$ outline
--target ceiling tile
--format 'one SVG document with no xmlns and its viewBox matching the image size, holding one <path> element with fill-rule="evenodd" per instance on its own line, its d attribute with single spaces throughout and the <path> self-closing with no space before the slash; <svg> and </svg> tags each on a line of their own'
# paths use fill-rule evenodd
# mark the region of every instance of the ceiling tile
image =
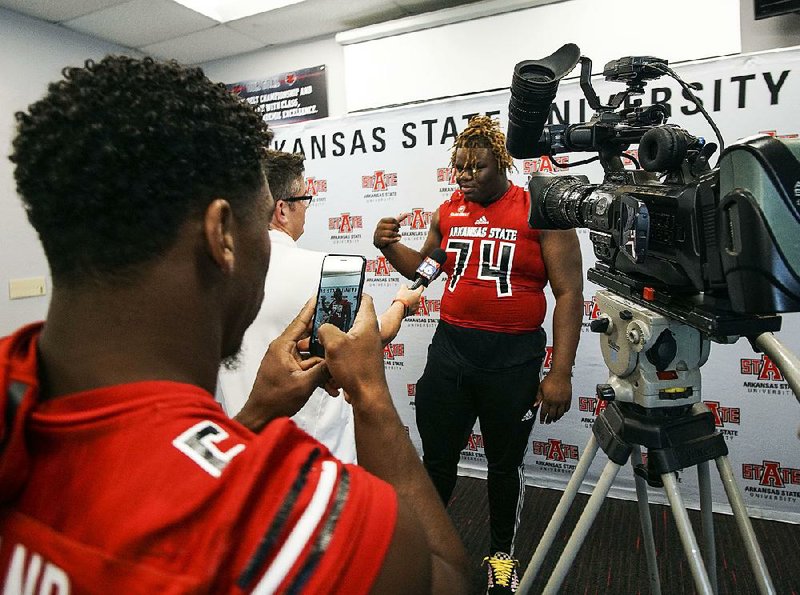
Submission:
<svg viewBox="0 0 800 595">
<path fill-rule="evenodd" d="M 270 44 L 290 43 L 302 39 L 310 39 L 382 21 L 400 18 L 409 14 L 390 0 L 361 0 L 357 2 L 322 0 L 308 0 L 304 2 L 285 7 L 277 11 L 262 13 L 227 23 L 232 28 L 246 35 Z"/>
<path fill-rule="evenodd" d="M 265 47 L 264 43 L 257 41 L 229 28 L 225 25 L 218 26 L 181 37 L 137 48 L 143 52 L 162 59 L 175 59 L 185 64 L 196 64 L 216 59 L 256 50 Z"/>
<path fill-rule="evenodd" d="M 128 47 L 139 47 L 182 36 L 215 26 L 217 22 L 170 0 L 132 0 L 127 3 L 111 7 L 64 23 L 64 25 L 77 31 L 112 41 Z"/>
<path fill-rule="evenodd" d="M 59 1 L 49 0 L 0 0 L 0 7 L 7 8 L 29 16 L 52 22 L 60 22 L 76 18 L 108 7 L 127 3 L 130 0 L 63 0 Z"/>
</svg>

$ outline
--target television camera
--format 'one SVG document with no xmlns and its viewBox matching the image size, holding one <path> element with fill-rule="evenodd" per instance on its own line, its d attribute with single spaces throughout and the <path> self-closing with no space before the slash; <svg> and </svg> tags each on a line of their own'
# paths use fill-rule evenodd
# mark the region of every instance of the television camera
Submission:
<svg viewBox="0 0 800 595">
<path fill-rule="evenodd" d="M 627 97 L 642 93 L 647 82 L 667 74 L 676 79 L 709 122 L 723 148 L 721 134 L 688 83 L 682 81 L 665 60 L 648 56 L 626 57 L 607 63 L 602 73 L 606 80 L 623 83 L 628 87 L 612 96 L 608 105 L 603 105 L 591 85 L 592 64 L 574 44 L 567 44 L 543 60 L 527 60 L 517 64 L 512 77 L 507 148 L 515 158 L 550 156 L 570 152 L 594 152 L 598 155 L 571 166 L 599 160 L 604 170 L 603 183 L 590 183 L 586 176 L 534 174 L 529 183 L 531 202 L 529 225 L 541 229 L 588 228 L 597 261 L 587 278 L 628 299 L 701 330 L 712 337 L 749 336 L 780 329 L 780 318 L 774 314 L 800 310 L 800 141 L 761 136 L 745 139 L 723 150 L 715 168 L 708 162 L 719 146 L 668 122 L 665 105 L 625 107 Z M 594 114 L 588 123 L 546 125 L 560 80 L 581 61 L 580 86 Z M 631 144 L 638 144 L 638 161 L 626 152 Z M 625 169 L 622 157 L 628 157 L 637 169 Z"/>
<path fill-rule="evenodd" d="M 592 321 L 592 330 L 601 334 L 601 350 L 610 374 L 607 383 L 597 385 L 597 397 L 608 404 L 596 417 L 589 441 L 519 585 L 519 593 L 528 593 L 599 447 L 610 458 L 542 593 L 557 593 L 621 465 L 632 460 L 652 592 L 661 592 L 646 486 L 663 486 L 672 509 L 698 593 L 717 593 L 715 546 L 711 508 L 709 461 L 715 460 L 761 593 L 775 592 L 727 457 L 727 447 L 701 397 L 700 367 L 708 360 L 711 339 L 726 344 L 745 336 L 777 363 L 800 400 L 800 362 L 771 335 L 780 328 L 780 313 L 800 311 L 800 141 L 758 136 L 742 140 L 721 151 L 717 164 L 711 168 L 710 157 L 724 145 L 720 132 L 690 87 L 661 59 L 648 56 L 626 57 L 605 64 L 604 79 L 627 85 L 604 106 L 591 85 L 591 63 L 574 44 L 567 44 L 545 59 L 518 62 L 512 78 L 507 148 L 514 158 L 550 156 L 555 167 L 557 153 L 593 152 L 597 155 L 569 166 L 599 160 L 605 173 L 602 183 L 591 183 L 586 176 L 535 174 L 530 178 L 529 226 L 540 229 L 588 228 L 596 261 L 586 276 L 607 289 L 596 293 L 601 317 Z M 719 146 L 667 122 L 668 111 L 664 105 L 627 105 L 628 97 L 642 93 L 647 82 L 665 75 L 675 78 L 715 131 Z M 560 80 L 581 61 L 580 86 L 594 114 L 587 123 L 546 125 Z M 676 471 L 697 466 L 706 560 L 702 558 L 679 492 Z M 638 143 L 638 160 L 626 150 Z M 626 169 L 623 158 L 628 157 L 636 169 Z M 641 447 L 648 448 L 647 464 L 643 462 Z"/>
</svg>

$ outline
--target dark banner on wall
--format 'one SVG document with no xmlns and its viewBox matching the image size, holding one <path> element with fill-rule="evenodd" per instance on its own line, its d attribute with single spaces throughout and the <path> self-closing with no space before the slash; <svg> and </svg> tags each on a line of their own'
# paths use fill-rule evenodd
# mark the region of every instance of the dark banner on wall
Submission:
<svg viewBox="0 0 800 595">
<path fill-rule="evenodd" d="M 288 124 L 328 117 L 326 65 L 313 67 L 252 80 L 228 84 L 227 88 L 253 105 L 262 116 L 264 120 L 272 125 Z"/>
</svg>

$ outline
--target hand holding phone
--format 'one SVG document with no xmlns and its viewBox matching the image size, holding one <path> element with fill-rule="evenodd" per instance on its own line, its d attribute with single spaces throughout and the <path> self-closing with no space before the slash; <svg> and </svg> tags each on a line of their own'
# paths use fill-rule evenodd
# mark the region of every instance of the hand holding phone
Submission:
<svg viewBox="0 0 800 595">
<path fill-rule="evenodd" d="M 310 351 L 312 355 L 324 357 L 324 350 L 318 339 L 318 329 L 322 324 L 331 323 L 345 333 L 351 328 L 360 304 L 365 275 L 366 259 L 359 255 L 328 254 L 324 259 L 322 267 L 310 342 Z"/>
</svg>

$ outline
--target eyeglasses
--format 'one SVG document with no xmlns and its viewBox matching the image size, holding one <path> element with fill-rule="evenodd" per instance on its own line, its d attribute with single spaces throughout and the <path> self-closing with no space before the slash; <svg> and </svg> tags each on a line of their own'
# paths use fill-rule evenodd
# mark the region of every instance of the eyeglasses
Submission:
<svg viewBox="0 0 800 595">
<path fill-rule="evenodd" d="M 305 195 L 303 196 L 296 196 L 285 198 L 283 202 L 303 202 L 307 208 L 309 206 L 313 198 L 313 195 Z"/>
</svg>

